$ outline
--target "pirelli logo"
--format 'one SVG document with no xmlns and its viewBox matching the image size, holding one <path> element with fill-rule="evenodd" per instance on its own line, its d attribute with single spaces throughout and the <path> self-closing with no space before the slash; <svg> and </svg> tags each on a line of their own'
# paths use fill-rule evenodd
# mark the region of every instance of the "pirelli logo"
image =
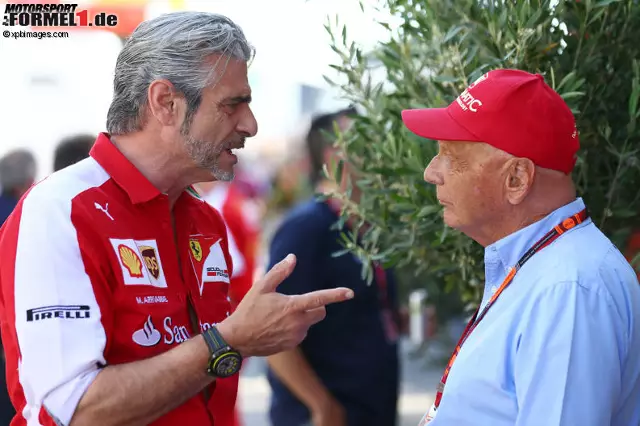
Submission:
<svg viewBox="0 0 640 426">
<path fill-rule="evenodd" d="M 53 306 L 47 306 L 30 309 L 26 311 L 27 321 L 30 322 L 56 318 L 65 319 L 85 319 L 90 318 L 90 307 L 86 305 L 57 305 Z"/>
</svg>

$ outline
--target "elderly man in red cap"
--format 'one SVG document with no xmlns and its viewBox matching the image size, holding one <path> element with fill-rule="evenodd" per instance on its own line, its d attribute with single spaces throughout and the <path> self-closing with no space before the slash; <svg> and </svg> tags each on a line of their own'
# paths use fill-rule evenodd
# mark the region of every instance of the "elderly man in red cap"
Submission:
<svg viewBox="0 0 640 426">
<path fill-rule="evenodd" d="M 445 224 L 462 232 L 485 247 L 485 284 L 482 302 L 463 333 L 444 372 L 435 402 L 421 422 L 433 426 L 519 426 L 604 425 L 627 426 L 640 424 L 640 287 L 633 269 L 607 237 L 592 222 L 582 199 L 577 197 L 571 175 L 579 145 L 574 117 L 562 98 L 544 82 L 543 76 L 516 70 L 494 70 L 480 77 L 446 108 L 402 111 L 405 125 L 418 136 L 438 141 L 439 151 L 425 170 L 424 179 L 437 186 L 437 197 L 443 207 Z"/>
</svg>

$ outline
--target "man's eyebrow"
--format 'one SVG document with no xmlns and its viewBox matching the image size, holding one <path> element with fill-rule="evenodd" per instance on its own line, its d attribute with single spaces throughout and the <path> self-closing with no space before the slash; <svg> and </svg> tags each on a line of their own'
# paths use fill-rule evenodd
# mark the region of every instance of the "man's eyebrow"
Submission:
<svg viewBox="0 0 640 426">
<path fill-rule="evenodd" d="M 252 99 L 251 95 L 242 95 L 244 96 L 239 96 L 228 98 L 224 101 L 227 103 L 235 104 L 244 103 L 249 103 L 253 100 Z"/>
</svg>

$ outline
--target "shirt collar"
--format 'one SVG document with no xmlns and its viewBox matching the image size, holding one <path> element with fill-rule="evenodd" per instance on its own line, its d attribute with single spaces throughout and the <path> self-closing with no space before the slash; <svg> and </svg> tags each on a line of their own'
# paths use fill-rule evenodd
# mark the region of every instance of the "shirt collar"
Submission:
<svg viewBox="0 0 640 426">
<path fill-rule="evenodd" d="M 485 270 L 486 290 L 490 287 L 499 286 L 508 272 L 509 268 L 513 267 L 528 250 L 540 239 L 555 226 L 562 222 L 566 218 L 578 213 L 584 209 L 585 205 L 582 198 L 578 198 L 572 202 L 555 210 L 544 218 L 520 230 L 501 239 L 485 248 Z"/>
<path fill-rule="evenodd" d="M 111 141 L 107 133 L 100 133 L 94 145 L 91 150 L 90 154 L 105 170 L 112 178 L 128 195 L 133 204 L 148 202 L 161 194 L 157 188 L 125 157 Z"/>
</svg>

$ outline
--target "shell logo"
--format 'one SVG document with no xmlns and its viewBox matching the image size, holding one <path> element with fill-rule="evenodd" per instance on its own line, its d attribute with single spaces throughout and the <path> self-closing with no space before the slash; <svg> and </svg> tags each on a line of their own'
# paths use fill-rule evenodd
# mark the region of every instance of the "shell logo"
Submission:
<svg viewBox="0 0 640 426">
<path fill-rule="evenodd" d="M 142 269 L 142 263 L 138 255 L 129 247 L 121 243 L 118 248 L 118 252 L 122 263 L 128 271 L 131 277 L 138 278 L 143 278 Z"/>
</svg>

